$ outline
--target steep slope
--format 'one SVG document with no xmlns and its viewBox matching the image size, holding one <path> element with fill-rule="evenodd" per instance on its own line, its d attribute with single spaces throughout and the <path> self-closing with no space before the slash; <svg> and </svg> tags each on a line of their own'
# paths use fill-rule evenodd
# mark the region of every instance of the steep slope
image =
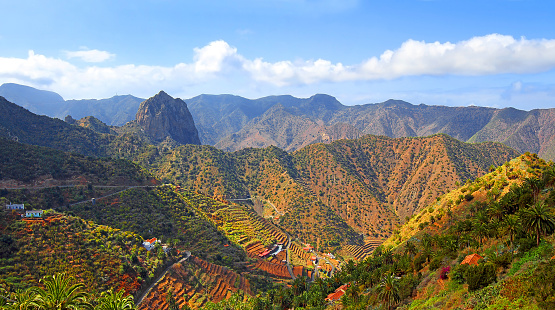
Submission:
<svg viewBox="0 0 555 310">
<path fill-rule="evenodd" d="M 533 110 L 529 112 L 522 111 L 511 108 L 501 110 L 497 110 L 490 122 L 468 140 L 472 142 L 491 141 L 498 141 L 503 143 L 522 152 L 529 151 L 538 154 L 544 158 L 549 159 L 555 159 L 555 109 L 551 109 Z"/>
<path fill-rule="evenodd" d="M 137 111 L 140 105 L 145 99 L 138 98 L 131 95 L 121 95 L 99 100 L 93 99 L 69 100 L 65 101 L 64 109 L 46 115 L 61 118 L 70 115 L 75 118 L 82 118 L 88 116 L 93 116 L 105 123 L 112 126 L 121 126 L 130 121 L 134 120 Z"/>
<path fill-rule="evenodd" d="M 510 108 L 501 110 L 497 109 L 471 106 L 465 107 L 429 106 L 423 104 L 415 105 L 399 100 L 391 100 L 381 103 L 356 106 L 343 106 L 332 97 L 324 95 L 316 95 L 307 99 L 300 99 L 286 96 L 270 97 L 253 100 L 237 97 L 227 101 L 219 96 L 202 96 L 196 97 L 194 115 L 195 119 L 199 114 L 199 127 L 204 128 L 214 121 L 219 122 L 224 119 L 225 129 L 218 134 L 210 130 L 205 131 L 203 139 L 219 148 L 229 151 L 233 151 L 248 147 L 265 147 L 274 145 L 292 152 L 307 145 L 320 142 L 330 142 L 338 139 L 359 137 L 365 134 L 384 135 L 390 137 L 406 137 L 427 136 L 438 133 L 445 133 L 461 141 L 476 142 L 492 141 L 505 143 L 521 152 L 532 151 L 547 159 L 554 159 L 555 153 L 552 130 L 555 110 L 542 110 L 522 111 Z M 233 111 L 241 116 L 226 117 L 223 113 L 218 114 L 217 119 L 204 117 L 215 113 L 205 113 L 202 109 L 213 105 L 221 100 L 225 102 L 226 111 Z M 247 107 L 257 107 L 256 112 L 248 115 L 242 111 Z"/>
<path fill-rule="evenodd" d="M 377 231 L 387 232 L 397 223 L 445 192 L 470 179 L 485 174 L 491 165 L 499 165 L 519 154 L 500 144 L 490 143 L 475 145 L 465 144 L 446 135 L 439 135 L 423 138 L 401 138 L 395 139 L 369 135 L 355 140 L 342 140 L 327 144 L 318 144 L 303 148 L 293 154 L 300 177 L 315 194 L 360 233 L 377 236 Z"/>
<path fill-rule="evenodd" d="M 91 293 L 97 293 L 112 288 L 116 290 L 124 289 L 126 293 L 136 293 L 145 279 L 158 268 L 162 266 L 163 262 L 141 250 L 143 238 L 135 233 L 95 224 L 77 217 L 64 215 L 51 211 L 45 212 L 45 219 L 23 219 L 18 215 L 1 210 L 0 215 L 0 241 L 3 249 L 0 261 L 0 277 L 4 285 L 8 285 L 14 290 L 38 285 L 40 277 L 56 273 L 65 273 L 76 278 L 87 286 Z"/>
<path fill-rule="evenodd" d="M 83 184 L 132 186 L 137 185 L 152 184 L 153 178 L 147 171 L 130 161 L 122 159 L 115 160 L 106 158 L 98 159 L 77 154 L 64 152 L 44 147 L 31 146 L 0 138 L 0 187 L 54 186 L 59 185 Z"/>
<path fill-rule="evenodd" d="M 161 142 L 168 137 L 180 144 L 200 144 L 198 133 L 191 115 L 185 102 L 180 99 L 175 99 L 161 90 L 158 94 L 142 102 L 136 115 L 136 122 L 141 129 L 141 131 L 155 143 Z"/>
<path fill-rule="evenodd" d="M 130 95 L 114 96 L 110 98 L 97 100 L 98 99 L 65 100 L 57 93 L 38 89 L 27 86 L 11 83 L 0 84 L 0 96 L 4 97 L 9 101 L 25 108 L 38 115 L 45 115 L 61 119 L 68 115 L 77 119 L 89 116 L 94 116 L 106 124 L 116 126 L 121 126 L 128 122 L 133 120 L 140 104 L 144 99 L 138 98 Z"/>
<path fill-rule="evenodd" d="M 39 90 L 31 87 L 12 83 L 5 83 L 0 86 L 0 95 L 8 100 L 21 106 L 36 114 L 53 116 L 53 111 L 57 111 L 64 108 L 65 102 L 63 98 L 58 93 L 43 90 Z"/>
<path fill-rule="evenodd" d="M 79 153 L 87 155 L 101 156 L 105 154 L 107 146 L 113 137 L 108 135 L 103 135 L 82 127 L 71 125 L 61 120 L 34 114 L 27 110 L 0 97 L 0 136 L 23 143 L 41 146 L 45 146 L 61 150 Z"/>
</svg>

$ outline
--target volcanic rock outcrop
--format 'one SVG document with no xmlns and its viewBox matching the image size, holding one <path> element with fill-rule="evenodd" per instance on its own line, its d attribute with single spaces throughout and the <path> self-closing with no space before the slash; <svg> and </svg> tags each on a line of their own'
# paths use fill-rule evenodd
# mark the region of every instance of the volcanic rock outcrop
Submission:
<svg viewBox="0 0 555 310">
<path fill-rule="evenodd" d="M 136 115 L 136 120 L 139 125 L 147 136 L 155 142 L 160 142 L 169 137 L 177 142 L 181 144 L 200 144 L 198 132 L 191 114 L 185 102 L 179 98 L 175 99 L 170 96 L 161 90 L 158 94 L 142 102 Z"/>
</svg>

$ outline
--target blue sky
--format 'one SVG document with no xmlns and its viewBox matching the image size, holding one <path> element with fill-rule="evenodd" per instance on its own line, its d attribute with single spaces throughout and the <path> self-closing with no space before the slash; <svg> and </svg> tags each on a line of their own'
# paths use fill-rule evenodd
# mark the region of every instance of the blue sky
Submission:
<svg viewBox="0 0 555 310">
<path fill-rule="evenodd" d="M 391 98 L 405 100 L 415 104 L 462 106 L 473 105 L 527 109 L 555 107 L 555 2 L 546 0 L 483 0 L 479 1 L 441 0 L 212 0 L 196 1 L 178 0 L 122 1 L 87 0 L 55 1 L 31 0 L 1 1 L 3 12 L 0 27 L 0 83 L 13 82 L 58 92 L 66 99 L 105 98 L 118 94 L 130 94 L 141 97 L 150 97 L 162 89 L 175 97 L 188 98 L 204 93 L 214 94 L 229 93 L 252 98 L 283 94 L 305 97 L 318 93 L 331 94 L 348 105 L 380 102 Z"/>
</svg>

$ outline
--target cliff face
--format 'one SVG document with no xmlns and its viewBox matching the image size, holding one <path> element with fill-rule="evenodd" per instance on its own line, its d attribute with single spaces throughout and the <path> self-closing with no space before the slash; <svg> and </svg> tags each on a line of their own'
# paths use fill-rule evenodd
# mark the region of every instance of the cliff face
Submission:
<svg viewBox="0 0 555 310">
<path fill-rule="evenodd" d="M 136 120 L 146 135 L 150 137 L 155 142 L 160 142 L 169 137 L 179 143 L 184 144 L 195 144 L 200 145 L 200 139 L 191 114 L 185 102 L 180 99 L 174 99 L 163 91 L 160 91 L 158 94 L 142 102 L 136 115 Z"/>
</svg>

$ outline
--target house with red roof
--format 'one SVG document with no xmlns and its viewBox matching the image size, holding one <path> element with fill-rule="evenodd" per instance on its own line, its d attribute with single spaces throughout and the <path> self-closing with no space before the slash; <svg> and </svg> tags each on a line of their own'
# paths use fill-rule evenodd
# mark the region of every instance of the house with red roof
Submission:
<svg viewBox="0 0 555 310">
<path fill-rule="evenodd" d="M 150 238 L 152 239 L 148 239 L 143 242 L 143 245 L 147 251 L 149 251 L 153 249 L 156 243 L 161 243 L 161 241 L 156 238 Z"/>
<path fill-rule="evenodd" d="M 461 265 L 464 264 L 474 265 L 478 265 L 478 261 L 483 258 L 483 257 L 475 253 L 467 256 L 465 258 L 461 263 Z"/>
<path fill-rule="evenodd" d="M 347 289 L 350 285 L 350 283 L 346 283 L 348 284 L 345 284 L 336 289 L 334 292 L 329 294 L 325 300 L 331 302 L 335 302 L 339 300 L 345 293 Z"/>
</svg>

